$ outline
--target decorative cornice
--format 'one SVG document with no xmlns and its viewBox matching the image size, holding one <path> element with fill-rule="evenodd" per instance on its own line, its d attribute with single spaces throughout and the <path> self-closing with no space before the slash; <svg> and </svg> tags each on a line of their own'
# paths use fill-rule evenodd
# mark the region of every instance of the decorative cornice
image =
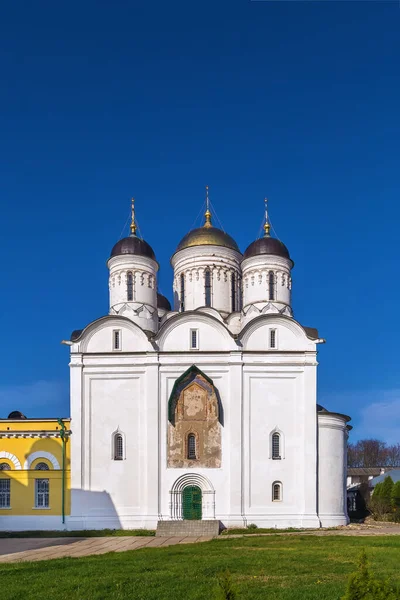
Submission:
<svg viewBox="0 0 400 600">
<path fill-rule="evenodd" d="M 61 430 L 53 431 L 55 430 L 45 431 L 18 431 L 6 430 L 8 431 L 0 430 L 0 438 L 60 438 Z M 65 430 L 65 436 L 68 437 L 71 435 L 71 430 Z"/>
</svg>

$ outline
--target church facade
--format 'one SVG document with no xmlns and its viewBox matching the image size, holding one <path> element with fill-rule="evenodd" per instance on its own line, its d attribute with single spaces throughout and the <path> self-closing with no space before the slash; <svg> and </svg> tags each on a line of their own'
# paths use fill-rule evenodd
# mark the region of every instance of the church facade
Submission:
<svg viewBox="0 0 400 600">
<path fill-rule="evenodd" d="M 243 255 L 232 237 L 212 225 L 208 201 L 204 225 L 189 232 L 180 242 L 172 258 L 174 308 L 157 291 L 158 264 L 152 246 L 137 236 L 133 205 L 131 235 L 115 243 L 108 261 L 110 306 L 109 314 L 72 333 L 70 342 L 71 412 L 71 513 L 67 518 L 68 529 L 155 528 L 159 520 L 218 519 L 225 527 L 325 527 L 347 524 L 345 484 L 348 417 L 327 410 L 316 404 L 317 348 L 322 341 L 315 329 L 302 326 L 293 316 L 291 298 L 293 261 L 285 244 L 271 236 L 267 212 L 264 236 L 250 244 Z"/>
</svg>

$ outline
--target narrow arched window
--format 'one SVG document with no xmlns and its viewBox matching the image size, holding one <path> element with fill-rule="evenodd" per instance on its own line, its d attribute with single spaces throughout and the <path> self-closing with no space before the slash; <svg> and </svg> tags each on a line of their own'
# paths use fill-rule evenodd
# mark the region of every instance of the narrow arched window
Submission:
<svg viewBox="0 0 400 600">
<path fill-rule="evenodd" d="M 276 348 L 276 329 L 271 329 L 270 332 L 270 347 L 271 349 Z"/>
<path fill-rule="evenodd" d="M 272 458 L 275 459 L 279 459 L 281 458 L 280 445 L 280 434 L 276 432 L 272 434 Z"/>
<path fill-rule="evenodd" d="M 211 304 L 211 271 L 208 269 L 206 269 L 205 274 L 205 306 L 210 308 Z"/>
<path fill-rule="evenodd" d="M 187 458 L 191 460 L 196 459 L 196 439 L 195 434 L 192 433 L 188 435 L 187 442 Z"/>
<path fill-rule="evenodd" d="M 120 434 L 116 434 L 114 437 L 114 460 L 123 460 L 124 458 L 124 443 L 123 436 Z"/>
<path fill-rule="evenodd" d="M 275 298 L 275 276 L 273 271 L 269 271 L 268 279 L 269 287 L 269 300 L 274 300 Z"/>
<path fill-rule="evenodd" d="M 231 278 L 231 300 L 232 304 L 231 307 L 231 311 L 234 312 L 237 310 L 237 303 L 236 282 L 236 275 L 233 271 Z"/>
<path fill-rule="evenodd" d="M 133 276 L 132 272 L 128 272 L 127 277 L 127 301 L 133 301 Z"/>
<path fill-rule="evenodd" d="M 35 470 L 38 470 L 45 471 L 49 470 L 49 466 L 45 463 L 44 462 L 40 462 L 35 466 Z"/>
<path fill-rule="evenodd" d="M 185 302 L 184 304 L 185 298 L 185 279 L 184 274 L 181 274 L 180 279 L 180 310 L 182 313 L 185 309 Z"/>
<path fill-rule="evenodd" d="M 0 471 L 7 471 L 11 470 L 11 468 L 9 464 L 5 463 L 0 463 Z"/>
<path fill-rule="evenodd" d="M 282 486 L 281 482 L 274 482 L 272 488 L 272 499 L 274 502 L 283 500 L 282 499 Z"/>
</svg>

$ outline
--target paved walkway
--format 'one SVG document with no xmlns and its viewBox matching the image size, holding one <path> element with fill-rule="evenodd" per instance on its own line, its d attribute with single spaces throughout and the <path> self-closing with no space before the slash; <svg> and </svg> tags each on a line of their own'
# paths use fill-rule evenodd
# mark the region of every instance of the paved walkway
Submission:
<svg viewBox="0 0 400 600">
<path fill-rule="evenodd" d="M 400 524 L 391 524 L 370 525 L 355 525 L 341 526 L 334 529 L 326 529 L 306 530 L 287 532 L 279 532 L 279 530 L 274 533 L 234 534 L 221 536 L 217 539 L 244 537 L 263 536 L 279 535 L 280 536 L 294 536 L 298 535 L 307 536 L 335 536 L 333 535 L 347 536 L 400 536 Z"/>
<path fill-rule="evenodd" d="M 10 538 L 0 539 L 0 563 L 10 563 L 24 561 L 34 561 L 68 557 L 78 557 L 130 550 L 146 547 L 162 547 L 171 545 L 192 543 L 212 540 L 212 537 L 161 537 L 139 536 L 123 536 L 119 537 L 100 537 L 82 538 L 74 537 L 44 538 Z"/>
<path fill-rule="evenodd" d="M 23 561 L 34 561 L 68 557 L 78 557 L 103 554 L 110 552 L 120 552 L 147 547 L 163 547 L 171 545 L 201 542 L 211 540 L 211 537 L 168 537 L 122 536 L 120 537 L 95 537 L 87 538 L 69 537 L 47 538 L 6 538 L 0 539 L 0 563 L 13 563 Z M 362 536 L 400 535 L 400 525 L 383 523 L 375 524 L 351 525 L 330 530 L 316 530 L 304 531 L 261 534 L 239 534 L 218 536 L 218 540 L 243 537 L 281 535 L 298 535 L 329 536 L 333 535 Z"/>
</svg>

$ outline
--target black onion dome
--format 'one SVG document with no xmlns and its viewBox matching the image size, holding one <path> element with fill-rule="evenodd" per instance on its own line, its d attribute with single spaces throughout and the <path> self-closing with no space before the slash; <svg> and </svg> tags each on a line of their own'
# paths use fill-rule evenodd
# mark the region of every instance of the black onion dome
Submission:
<svg viewBox="0 0 400 600">
<path fill-rule="evenodd" d="M 18 411 L 13 411 L 8 415 L 8 419 L 26 419 L 26 417 L 22 412 Z"/>
<path fill-rule="evenodd" d="M 167 311 L 171 311 L 171 305 L 168 299 L 163 295 L 159 293 L 157 293 L 157 308 L 163 309 Z"/>
<path fill-rule="evenodd" d="M 120 240 L 116 243 L 112 249 L 110 257 L 128 254 L 144 256 L 152 259 L 156 260 L 155 254 L 153 250 L 149 244 L 145 240 L 141 239 L 136 236 L 130 236 Z"/>
<path fill-rule="evenodd" d="M 286 246 L 278 239 L 267 236 L 260 238 L 251 243 L 245 251 L 243 256 L 243 260 L 252 257 L 259 255 L 271 255 L 280 256 L 287 259 L 291 260 L 289 252 Z"/>
</svg>

